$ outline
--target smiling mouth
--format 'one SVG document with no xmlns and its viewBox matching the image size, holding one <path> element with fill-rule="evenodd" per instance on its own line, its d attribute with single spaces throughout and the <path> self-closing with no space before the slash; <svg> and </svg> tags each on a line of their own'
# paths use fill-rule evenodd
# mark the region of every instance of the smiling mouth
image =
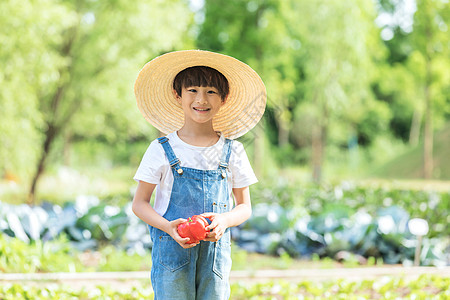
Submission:
<svg viewBox="0 0 450 300">
<path fill-rule="evenodd" d="M 206 109 L 200 108 L 192 108 L 195 110 L 201 112 L 205 112 L 210 110 L 210 108 L 204 108 Z"/>
</svg>

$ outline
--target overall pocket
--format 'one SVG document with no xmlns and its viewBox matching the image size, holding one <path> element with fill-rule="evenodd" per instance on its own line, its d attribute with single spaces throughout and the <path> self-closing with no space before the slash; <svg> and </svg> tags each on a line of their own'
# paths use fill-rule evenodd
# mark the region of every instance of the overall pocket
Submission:
<svg viewBox="0 0 450 300">
<path fill-rule="evenodd" d="M 179 269 L 189 264 L 190 260 L 190 249 L 185 249 L 180 246 L 173 238 L 167 235 L 160 235 L 156 240 L 154 245 L 154 249 L 157 253 L 157 257 L 155 257 L 155 261 L 153 263 L 159 262 L 164 268 L 172 272 L 174 272 Z"/>
<path fill-rule="evenodd" d="M 224 202 L 218 202 L 220 201 L 216 202 L 213 202 L 213 212 L 216 213 L 225 213 L 231 210 L 231 208 L 228 202 L 222 201 Z M 225 243 L 229 245 L 231 242 L 231 237 L 230 230 L 228 227 L 222 237 L 217 243 Z"/>
<path fill-rule="evenodd" d="M 222 279 L 227 278 L 230 274 L 232 262 L 231 259 L 231 251 L 230 232 L 228 228 L 225 233 L 219 241 L 215 243 L 214 251 L 214 255 L 213 272 Z"/>
<path fill-rule="evenodd" d="M 229 211 L 230 210 L 230 206 L 229 203 L 225 202 L 219 202 L 215 201 L 214 203 L 213 201 L 213 212 L 216 213 L 224 213 Z"/>
</svg>

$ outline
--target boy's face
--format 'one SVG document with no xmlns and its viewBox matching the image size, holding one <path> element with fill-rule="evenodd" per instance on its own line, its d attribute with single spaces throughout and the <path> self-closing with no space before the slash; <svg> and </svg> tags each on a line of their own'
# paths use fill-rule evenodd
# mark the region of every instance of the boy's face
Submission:
<svg viewBox="0 0 450 300">
<path fill-rule="evenodd" d="M 181 105 L 185 116 L 185 122 L 205 123 L 212 122 L 213 117 L 217 114 L 224 103 L 226 99 L 222 100 L 218 92 L 218 89 L 214 87 L 189 86 L 187 87 L 182 87 L 181 96 L 174 91 L 178 101 Z"/>
</svg>

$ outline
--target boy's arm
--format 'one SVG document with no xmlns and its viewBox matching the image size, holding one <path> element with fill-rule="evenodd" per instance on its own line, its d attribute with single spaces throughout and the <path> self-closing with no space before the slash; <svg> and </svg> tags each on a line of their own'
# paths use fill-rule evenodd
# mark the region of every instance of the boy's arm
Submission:
<svg viewBox="0 0 450 300">
<path fill-rule="evenodd" d="M 233 192 L 235 199 L 236 206 L 230 211 L 225 213 L 220 214 L 212 213 L 207 213 L 201 214 L 205 217 L 209 218 L 213 222 L 206 228 L 213 231 L 208 234 L 206 241 L 210 241 L 214 242 L 219 240 L 222 236 L 227 228 L 237 226 L 241 224 L 250 218 L 252 212 L 249 188 L 248 186 L 241 188 L 233 188 Z"/>
<path fill-rule="evenodd" d="M 197 245 L 196 243 L 192 244 L 186 244 L 189 240 L 189 238 L 181 238 L 177 231 L 177 226 L 186 220 L 181 218 L 173 221 L 169 221 L 158 214 L 150 204 L 151 197 L 156 185 L 141 181 L 140 180 L 132 203 L 132 209 L 135 215 L 141 219 L 142 221 L 167 233 L 184 248 L 189 248 Z"/>
</svg>

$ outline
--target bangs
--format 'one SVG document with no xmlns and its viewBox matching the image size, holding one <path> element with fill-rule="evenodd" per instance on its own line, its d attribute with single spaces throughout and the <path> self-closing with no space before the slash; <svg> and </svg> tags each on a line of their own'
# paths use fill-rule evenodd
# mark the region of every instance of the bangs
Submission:
<svg viewBox="0 0 450 300">
<path fill-rule="evenodd" d="M 181 91 L 183 87 L 198 86 L 205 87 L 209 86 L 217 89 L 223 101 L 229 93 L 229 86 L 228 81 L 222 73 L 213 68 L 205 66 L 193 66 L 185 69 L 177 74 L 175 78 L 173 83 L 173 87 L 177 93 L 177 94 L 181 96 Z"/>
</svg>

